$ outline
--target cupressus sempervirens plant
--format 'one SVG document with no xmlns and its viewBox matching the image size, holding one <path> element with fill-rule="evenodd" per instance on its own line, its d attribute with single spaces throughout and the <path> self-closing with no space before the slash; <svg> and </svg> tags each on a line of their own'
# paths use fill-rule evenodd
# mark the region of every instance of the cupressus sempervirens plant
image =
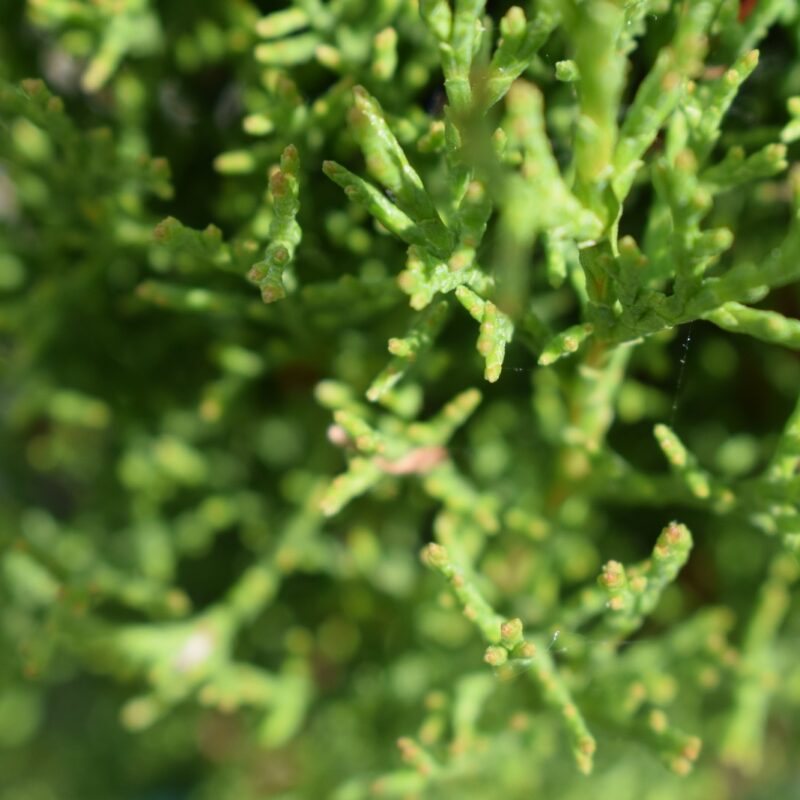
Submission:
<svg viewBox="0 0 800 800">
<path fill-rule="evenodd" d="M 800 617 L 794 595 L 800 570 L 800 305 L 800 174 L 792 167 L 793 143 L 800 138 L 800 18 L 795 0 L 536 0 L 521 7 L 475 0 L 296 0 L 292 3 L 30 0 L 5 10 L 0 36 L 0 318 L 2 353 L 0 795 L 4 798 L 616 798 L 789 798 L 800 792 Z"/>
</svg>

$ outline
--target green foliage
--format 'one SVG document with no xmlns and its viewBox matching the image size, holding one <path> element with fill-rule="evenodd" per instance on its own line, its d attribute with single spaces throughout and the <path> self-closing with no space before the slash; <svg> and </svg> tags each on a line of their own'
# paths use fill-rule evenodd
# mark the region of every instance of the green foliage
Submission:
<svg viewBox="0 0 800 800">
<path fill-rule="evenodd" d="M 800 574 L 800 174 L 794 165 L 800 134 L 800 17 L 790 0 L 539 0 L 520 7 L 475 0 L 300 0 L 282 3 L 30 0 L 12 4 L 0 33 L 0 404 L 0 798 L 253 798 L 721 798 L 790 797 L 797 791 L 800 626 L 795 589 Z"/>
</svg>

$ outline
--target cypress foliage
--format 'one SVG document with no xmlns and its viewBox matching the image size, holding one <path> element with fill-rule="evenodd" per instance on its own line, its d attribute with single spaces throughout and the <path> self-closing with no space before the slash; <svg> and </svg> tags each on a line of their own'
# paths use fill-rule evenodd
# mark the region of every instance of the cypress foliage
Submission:
<svg viewBox="0 0 800 800">
<path fill-rule="evenodd" d="M 12 1 L 0 33 L 0 794 L 1 798 L 499 798 L 746 798 L 795 796 L 800 736 L 800 321 L 799 10 L 792 0 L 534 0 L 521 6 L 475 0 L 323 0 L 176 2 L 137 0 Z"/>
</svg>

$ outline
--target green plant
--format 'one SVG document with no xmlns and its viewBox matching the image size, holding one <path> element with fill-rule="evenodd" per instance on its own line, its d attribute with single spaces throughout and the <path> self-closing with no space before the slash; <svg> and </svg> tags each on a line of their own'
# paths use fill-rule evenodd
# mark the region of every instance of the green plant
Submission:
<svg viewBox="0 0 800 800">
<path fill-rule="evenodd" d="M 520 7 L 480 0 L 297 0 L 281 10 L 230 0 L 205 5 L 28 0 L 0 35 L 0 262 L 3 430 L 0 727 L 1 797 L 371 797 L 789 797 L 797 790 L 798 616 L 792 593 L 800 573 L 800 320 L 800 178 L 791 164 L 800 129 L 797 7 L 791 1 L 543 0 Z M 667 768 L 653 786 L 654 758 Z M 773 64 L 758 65 L 761 41 Z"/>
</svg>

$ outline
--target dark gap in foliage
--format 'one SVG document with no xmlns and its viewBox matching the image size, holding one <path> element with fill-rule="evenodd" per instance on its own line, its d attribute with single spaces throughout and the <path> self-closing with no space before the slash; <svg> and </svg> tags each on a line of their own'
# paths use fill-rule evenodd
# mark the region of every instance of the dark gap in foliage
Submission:
<svg viewBox="0 0 800 800">
<path fill-rule="evenodd" d="M 235 535 L 223 533 L 214 537 L 211 547 L 200 558 L 182 559 L 178 562 L 175 583 L 183 588 L 196 608 L 201 609 L 220 600 L 240 576 L 247 564 L 247 554 L 242 553 L 242 549 Z"/>
</svg>

